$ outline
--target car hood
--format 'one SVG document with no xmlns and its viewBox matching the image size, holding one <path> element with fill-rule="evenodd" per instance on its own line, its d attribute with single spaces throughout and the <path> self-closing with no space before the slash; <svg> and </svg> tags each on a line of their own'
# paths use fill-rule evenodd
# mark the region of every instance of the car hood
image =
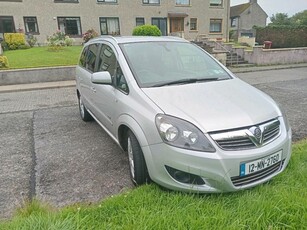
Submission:
<svg viewBox="0 0 307 230">
<path fill-rule="evenodd" d="M 237 78 L 236 78 L 228 80 L 190 84 L 167 86 L 163 87 L 147 88 L 142 89 L 145 94 L 166 114 L 184 119 L 196 125 L 205 132 L 217 131 L 255 125 L 280 116 L 280 112 L 275 102 L 268 96 L 262 92 Z"/>
</svg>

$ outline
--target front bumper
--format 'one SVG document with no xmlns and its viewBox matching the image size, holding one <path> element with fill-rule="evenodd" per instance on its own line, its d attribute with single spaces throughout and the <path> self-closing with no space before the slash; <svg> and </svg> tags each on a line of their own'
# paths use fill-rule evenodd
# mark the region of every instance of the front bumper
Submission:
<svg viewBox="0 0 307 230">
<path fill-rule="evenodd" d="M 177 148 L 163 143 L 142 147 L 151 179 L 162 186 L 173 190 L 198 192 L 203 193 L 226 192 L 230 192 L 252 187 L 265 182 L 283 171 L 288 164 L 291 154 L 291 138 L 292 134 L 291 129 L 289 131 L 283 130 L 278 138 L 269 144 L 256 149 L 236 151 L 225 151 L 221 149 L 214 143 L 213 143 L 216 149 L 215 153 L 200 152 Z M 234 185 L 231 178 L 239 178 L 240 164 L 243 162 L 247 162 L 263 158 L 280 151 L 282 151 L 282 162 L 276 171 L 255 181 L 239 186 Z M 201 177 L 205 183 L 202 185 L 182 183 L 172 177 L 166 169 L 166 166 Z"/>
</svg>

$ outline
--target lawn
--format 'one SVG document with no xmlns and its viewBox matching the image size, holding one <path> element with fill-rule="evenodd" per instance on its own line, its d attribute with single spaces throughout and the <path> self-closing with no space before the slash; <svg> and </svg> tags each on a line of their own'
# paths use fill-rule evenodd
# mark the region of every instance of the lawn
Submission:
<svg viewBox="0 0 307 230">
<path fill-rule="evenodd" d="M 66 47 L 59 51 L 49 51 L 47 47 L 35 47 L 30 49 L 20 50 L 13 50 L 5 51 L 4 54 L 8 59 L 10 69 L 34 68 L 41 67 L 63 66 L 76 65 L 82 48 L 82 46 L 69 46 L 71 47 Z"/>
<path fill-rule="evenodd" d="M 269 182 L 265 184 L 252 189 L 234 193 L 201 195 L 164 191 L 154 184 L 139 187 L 102 201 L 98 204 L 78 204 L 58 210 L 40 202 L 34 201 L 18 211 L 12 220 L 5 222 L 0 222 L 0 229 L 108 229 L 306 229 L 307 221 L 307 139 L 293 145 L 293 154 L 288 168 L 281 174 Z"/>
</svg>

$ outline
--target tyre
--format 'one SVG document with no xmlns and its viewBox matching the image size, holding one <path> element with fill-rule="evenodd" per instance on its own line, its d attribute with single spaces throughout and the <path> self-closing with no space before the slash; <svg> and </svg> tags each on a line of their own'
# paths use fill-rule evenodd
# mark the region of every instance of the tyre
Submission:
<svg viewBox="0 0 307 230">
<path fill-rule="evenodd" d="M 140 185 L 151 182 L 150 181 L 150 179 L 147 168 L 143 153 L 140 146 L 138 141 L 133 133 L 129 130 L 127 134 L 127 150 L 129 162 L 130 172 L 131 178 L 134 184 L 136 185 Z"/>
<path fill-rule="evenodd" d="M 80 94 L 78 97 L 79 110 L 80 114 L 80 115 L 83 121 L 89 121 L 93 120 L 92 116 L 89 113 L 84 105 Z"/>
</svg>

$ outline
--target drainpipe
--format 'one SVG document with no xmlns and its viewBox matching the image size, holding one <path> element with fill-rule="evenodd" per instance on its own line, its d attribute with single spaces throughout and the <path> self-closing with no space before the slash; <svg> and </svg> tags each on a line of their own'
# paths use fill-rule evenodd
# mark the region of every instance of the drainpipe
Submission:
<svg viewBox="0 0 307 230">
<path fill-rule="evenodd" d="M 226 42 L 229 42 L 229 29 L 230 31 L 229 27 L 232 25 L 229 23 L 230 17 L 230 1 L 227 1 L 227 15 L 226 30 Z"/>
</svg>

